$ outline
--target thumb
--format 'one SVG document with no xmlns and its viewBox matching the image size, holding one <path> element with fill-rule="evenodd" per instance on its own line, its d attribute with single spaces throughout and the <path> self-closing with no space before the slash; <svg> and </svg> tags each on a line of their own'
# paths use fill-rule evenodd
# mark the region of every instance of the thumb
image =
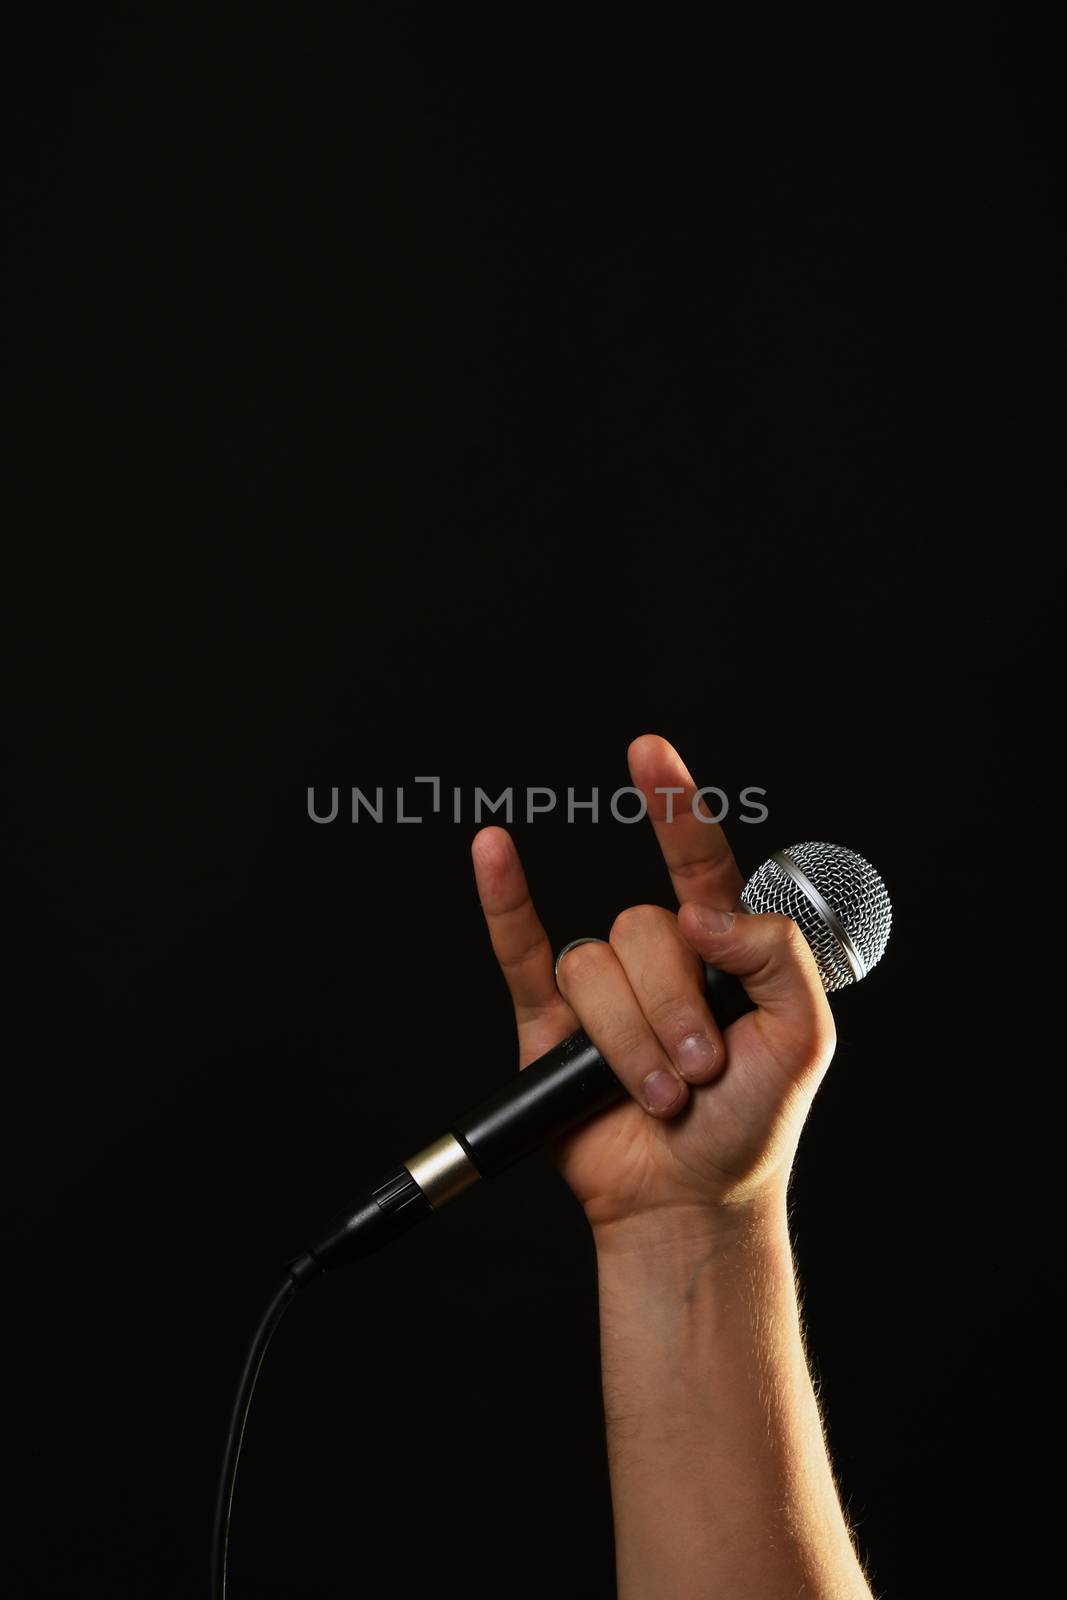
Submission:
<svg viewBox="0 0 1067 1600">
<path fill-rule="evenodd" d="M 725 912 L 688 901 L 679 911 L 679 927 L 688 944 L 708 963 L 739 978 L 748 995 L 760 1011 L 810 1037 L 811 1044 L 832 1050 L 834 1039 L 833 1020 L 813 954 L 794 921 L 784 916 Z"/>
</svg>

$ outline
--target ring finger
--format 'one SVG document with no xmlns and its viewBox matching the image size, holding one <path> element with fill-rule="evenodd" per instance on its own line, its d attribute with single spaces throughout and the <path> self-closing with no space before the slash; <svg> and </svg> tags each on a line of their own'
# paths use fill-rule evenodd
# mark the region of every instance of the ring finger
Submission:
<svg viewBox="0 0 1067 1600">
<path fill-rule="evenodd" d="M 593 1043 L 629 1092 L 648 1111 L 657 1117 L 670 1117 L 682 1109 L 688 1098 L 688 1087 L 663 1048 L 643 1012 L 617 955 L 608 943 L 593 941 L 573 946 L 560 959 L 557 974 L 558 987 Z"/>
</svg>

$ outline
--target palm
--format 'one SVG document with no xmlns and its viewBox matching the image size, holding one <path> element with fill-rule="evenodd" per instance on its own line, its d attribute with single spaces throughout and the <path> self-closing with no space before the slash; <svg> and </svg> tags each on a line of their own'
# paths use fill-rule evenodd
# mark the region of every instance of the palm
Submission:
<svg viewBox="0 0 1067 1600">
<path fill-rule="evenodd" d="M 695 1093 L 686 1109 L 670 1122 L 653 1119 L 630 1098 L 554 1142 L 552 1154 L 563 1177 L 595 1224 L 656 1207 L 706 1203 L 709 1198 L 720 1199 L 757 1180 L 765 1169 L 777 1163 L 790 1141 L 794 1123 L 791 1079 L 768 1064 L 768 1053 L 759 1018 L 753 1014 L 740 1019 L 726 1031 L 729 1065 L 722 1077 Z M 543 1035 L 539 1041 L 546 1050 L 559 1040 Z M 523 1067 L 536 1057 L 524 1049 L 520 1057 Z"/>
</svg>

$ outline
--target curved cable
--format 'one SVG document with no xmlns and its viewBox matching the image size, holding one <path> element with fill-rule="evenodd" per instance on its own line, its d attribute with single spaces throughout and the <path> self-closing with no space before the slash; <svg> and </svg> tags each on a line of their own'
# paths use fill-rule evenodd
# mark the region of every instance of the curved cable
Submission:
<svg viewBox="0 0 1067 1600">
<path fill-rule="evenodd" d="M 297 1278 L 290 1275 L 269 1304 L 258 1325 L 251 1341 L 235 1397 L 221 1466 L 213 1529 L 211 1567 L 211 1600 L 225 1600 L 227 1589 L 227 1568 L 230 1520 L 238 1463 L 256 1381 L 270 1340 L 298 1286 Z"/>
</svg>

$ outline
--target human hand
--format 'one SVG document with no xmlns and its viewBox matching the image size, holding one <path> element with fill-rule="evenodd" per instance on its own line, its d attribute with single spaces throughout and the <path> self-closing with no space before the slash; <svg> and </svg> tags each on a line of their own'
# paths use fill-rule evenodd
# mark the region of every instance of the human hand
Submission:
<svg viewBox="0 0 1067 1600">
<path fill-rule="evenodd" d="M 516 847 L 504 829 L 488 826 L 477 835 L 472 846 L 476 877 L 494 949 L 514 1002 L 522 1068 L 583 1027 L 631 1096 L 553 1142 L 552 1155 L 599 1237 L 652 1225 L 659 1237 L 667 1224 L 682 1229 L 731 1216 L 756 1201 L 782 1198 L 803 1120 L 835 1045 L 833 1022 L 811 950 L 790 918 L 737 914 L 743 882 L 721 827 L 692 815 L 695 784 L 676 751 L 664 739 L 648 734 L 634 741 L 627 754 L 634 785 L 642 791 L 680 904 L 678 916 L 658 906 L 632 906 L 617 916 L 608 941 L 580 944 L 563 957 L 556 980 L 552 947 L 534 908 Z M 704 998 L 703 961 L 739 977 L 756 1008 L 721 1033 Z M 668 822 L 666 797 L 655 790 L 682 786 Z"/>
</svg>

